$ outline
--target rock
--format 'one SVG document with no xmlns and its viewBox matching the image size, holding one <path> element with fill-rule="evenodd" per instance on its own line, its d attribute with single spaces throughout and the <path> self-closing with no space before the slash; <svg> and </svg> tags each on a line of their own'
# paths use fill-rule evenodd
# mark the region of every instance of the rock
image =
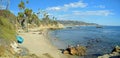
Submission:
<svg viewBox="0 0 120 58">
<path fill-rule="evenodd" d="M 86 55 L 86 47 L 85 47 L 78 45 L 77 46 L 73 47 L 75 46 L 68 46 L 68 48 L 64 50 L 63 49 L 63 54 L 67 54 L 80 56 Z"/>
<path fill-rule="evenodd" d="M 116 46 L 112 51 L 112 52 L 116 52 L 120 53 L 120 47 L 118 46 Z"/>
<path fill-rule="evenodd" d="M 78 53 L 75 47 L 71 47 L 70 50 L 70 54 L 75 55 L 79 54 Z"/>
<path fill-rule="evenodd" d="M 19 54 L 21 52 L 21 48 L 19 48 L 19 46 L 14 40 L 14 42 L 10 44 L 11 48 L 14 52 Z"/>
<path fill-rule="evenodd" d="M 120 47 L 118 46 L 116 46 L 112 51 L 112 53 L 103 55 L 104 56 L 98 56 L 98 58 L 119 58 L 120 56 Z"/>
<path fill-rule="evenodd" d="M 78 46 L 76 47 L 78 55 L 77 53 L 77 55 L 82 56 L 86 54 L 86 48 L 82 46 Z"/>
<path fill-rule="evenodd" d="M 98 58 L 109 58 L 111 56 L 107 54 L 106 54 L 102 56 L 98 56 Z"/>
<path fill-rule="evenodd" d="M 69 51 L 65 50 L 64 49 L 63 54 L 69 54 Z"/>
<path fill-rule="evenodd" d="M 116 52 L 111 53 L 114 55 L 112 56 L 120 56 L 120 53 Z"/>
</svg>

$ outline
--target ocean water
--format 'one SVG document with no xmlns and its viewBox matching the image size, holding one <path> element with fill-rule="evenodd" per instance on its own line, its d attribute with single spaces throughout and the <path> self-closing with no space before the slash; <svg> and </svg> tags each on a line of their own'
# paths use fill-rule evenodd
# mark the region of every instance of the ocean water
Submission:
<svg viewBox="0 0 120 58">
<path fill-rule="evenodd" d="M 78 44 L 84 46 L 88 47 L 87 48 L 87 54 L 101 54 L 110 53 L 115 46 L 118 45 L 120 46 L 120 26 L 103 26 L 103 28 L 97 28 L 94 26 L 81 26 L 79 27 L 67 28 L 59 30 L 55 30 L 50 32 L 53 37 L 51 37 L 55 39 L 53 41 L 53 39 L 51 40 L 55 46 L 56 46 L 60 49 L 64 49 L 65 48 L 69 45 L 76 46 Z"/>
</svg>

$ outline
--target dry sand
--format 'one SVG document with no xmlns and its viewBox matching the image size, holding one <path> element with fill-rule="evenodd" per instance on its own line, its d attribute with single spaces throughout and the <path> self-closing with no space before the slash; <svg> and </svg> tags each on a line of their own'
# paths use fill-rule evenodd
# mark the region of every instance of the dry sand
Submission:
<svg viewBox="0 0 120 58">
<path fill-rule="evenodd" d="M 42 34 L 38 34 L 41 32 L 31 32 L 23 33 L 25 32 L 20 33 L 20 37 L 21 35 L 24 39 L 24 41 L 21 45 L 27 48 L 30 52 L 31 53 L 33 53 L 42 58 L 65 58 L 67 57 L 60 52 L 62 51 L 60 51 L 50 43 L 46 36 L 48 36 L 44 34 L 46 32 L 44 30 L 44 33 L 42 31 Z"/>
</svg>

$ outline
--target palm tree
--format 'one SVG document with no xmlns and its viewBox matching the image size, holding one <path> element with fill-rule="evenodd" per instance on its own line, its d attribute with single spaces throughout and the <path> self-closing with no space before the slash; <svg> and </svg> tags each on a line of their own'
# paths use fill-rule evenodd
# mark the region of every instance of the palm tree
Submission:
<svg viewBox="0 0 120 58">
<path fill-rule="evenodd" d="M 24 13 L 22 12 L 18 12 L 18 17 L 17 15 L 18 22 L 22 27 L 23 29 L 25 27 L 24 23 L 25 21 L 24 17 Z"/>
<path fill-rule="evenodd" d="M 30 18 L 32 13 L 32 9 L 28 9 L 28 8 L 24 10 L 24 13 L 26 17 L 26 22 L 27 32 L 28 30 L 28 26 L 29 20 L 32 18 Z"/>
<path fill-rule="evenodd" d="M 25 8 L 25 4 L 22 0 L 18 6 L 20 10 L 26 9 Z"/>
<path fill-rule="evenodd" d="M 40 25 L 40 21 L 37 15 L 38 14 L 33 13 L 32 16 L 32 23 L 36 24 L 36 26 L 39 26 Z"/>
<path fill-rule="evenodd" d="M 26 0 L 27 5 L 29 2 L 29 0 Z"/>
</svg>

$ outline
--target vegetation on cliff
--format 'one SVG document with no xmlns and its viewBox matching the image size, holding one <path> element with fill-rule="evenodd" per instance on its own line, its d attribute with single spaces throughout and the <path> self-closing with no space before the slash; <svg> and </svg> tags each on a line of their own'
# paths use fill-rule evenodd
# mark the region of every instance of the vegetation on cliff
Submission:
<svg viewBox="0 0 120 58">
<path fill-rule="evenodd" d="M 36 13 L 31 9 L 26 7 L 26 4 L 28 4 L 27 2 L 29 2 L 29 1 L 26 2 L 26 3 L 21 0 L 21 1 L 18 6 L 20 10 L 20 12 L 18 12 L 17 20 L 18 24 L 17 23 L 17 28 L 20 27 L 22 27 L 22 29 L 28 30 L 28 28 L 35 27 L 40 27 L 41 25 L 44 26 L 51 26 L 55 25 L 55 27 L 56 27 L 60 26 L 57 24 L 59 24 L 56 20 L 55 22 L 55 17 L 50 18 L 50 17 L 47 12 L 38 10 L 38 12 Z M 43 17 L 41 18 L 37 17 L 39 16 L 40 13 Z"/>
<path fill-rule="evenodd" d="M 77 21 L 65 20 L 58 20 L 56 21 L 66 26 L 77 26 L 75 25 L 82 26 L 95 26 L 99 24 L 94 23 L 89 23 L 81 21 Z"/>
<path fill-rule="evenodd" d="M 13 24 L 14 24 L 14 20 L 15 18 L 14 13 L 13 15 L 10 11 L 6 10 L 0 10 L 0 57 L 6 57 L 10 56 L 13 57 L 13 56 L 10 51 L 10 44 L 12 41 L 16 41 L 15 36 L 16 35 L 15 28 Z"/>
<path fill-rule="evenodd" d="M 0 10 L 0 14 L 1 12 L 0 17 L 0 38 L 12 40 L 15 40 L 15 28 L 13 24 L 14 24 L 14 21 L 15 17 L 10 11 L 6 10 Z"/>
</svg>

